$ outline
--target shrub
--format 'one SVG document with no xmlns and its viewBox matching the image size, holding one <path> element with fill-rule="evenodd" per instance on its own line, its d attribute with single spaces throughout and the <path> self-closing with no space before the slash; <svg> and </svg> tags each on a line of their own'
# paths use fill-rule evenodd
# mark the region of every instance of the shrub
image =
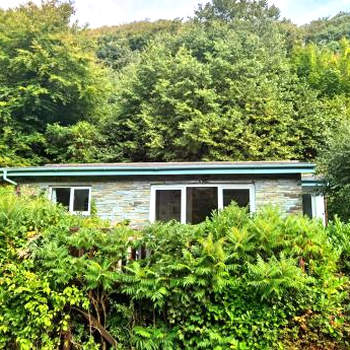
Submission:
<svg viewBox="0 0 350 350">
<path fill-rule="evenodd" d="M 85 218 L 74 216 L 43 198 L 18 197 L 8 189 L 0 188 L 0 349 L 105 349 L 109 348 L 126 349 L 343 349 L 349 348 L 348 281 L 348 240 L 350 227 L 338 221 L 325 230 L 320 223 L 300 216 L 283 216 L 275 208 L 266 208 L 254 216 L 233 205 L 220 212 L 198 225 L 184 225 L 174 222 L 153 224 L 141 231 L 135 231 L 123 224 L 113 226 L 96 218 Z M 130 258 L 134 249 L 143 253 L 137 261 Z"/>
<path fill-rule="evenodd" d="M 139 318 L 145 327 L 152 325 L 152 317 L 146 318 L 152 304 L 160 328 L 167 326 L 171 334 L 175 333 L 173 348 L 204 349 L 262 349 L 283 348 L 306 333 L 322 335 L 326 341 L 347 345 L 347 340 L 341 329 L 346 320 L 342 314 L 342 303 L 345 297 L 342 292 L 347 280 L 336 274 L 338 255 L 330 242 L 326 231 L 319 222 L 296 216 L 283 217 L 276 209 L 266 208 L 254 217 L 236 206 L 231 206 L 199 225 L 192 226 L 173 223 L 152 225 L 148 228 L 139 244 L 150 247 L 151 253 L 147 258 L 130 265 L 126 291 L 141 308 Z M 151 342 L 150 338 L 144 336 L 144 344 Z"/>
</svg>

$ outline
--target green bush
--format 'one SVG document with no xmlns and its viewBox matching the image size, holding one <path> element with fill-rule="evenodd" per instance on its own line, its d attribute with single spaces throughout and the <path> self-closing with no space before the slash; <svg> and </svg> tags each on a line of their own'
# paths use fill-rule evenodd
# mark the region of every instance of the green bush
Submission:
<svg viewBox="0 0 350 350">
<path fill-rule="evenodd" d="M 153 224 L 141 231 L 135 231 L 123 224 L 113 226 L 96 218 L 85 218 L 69 215 L 64 208 L 52 204 L 44 198 L 17 197 L 10 189 L 0 187 L 0 349 L 130 349 L 346 349 L 350 347 L 348 306 L 349 302 L 348 266 L 350 226 L 337 221 L 324 230 L 321 223 L 301 216 L 283 216 L 274 208 L 267 207 L 254 216 L 233 205 L 220 212 L 198 225 L 183 225 L 175 222 Z M 134 250 L 142 252 L 140 260 L 132 260 Z"/>
<path fill-rule="evenodd" d="M 150 248 L 151 253 L 149 257 L 130 266 L 129 271 L 134 273 L 134 279 L 129 282 L 127 293 L 142 305 L 148 305 L 146 299 L 158 298 L 152 303 L 159 318 L 164 320 L 161 325 L 171 326 L 171 332 L 177 332 L 176 344 L 177 348 L 200 349 L 259 349 L 282 348 L 293 339 L 300 339 L 305 331 L 322 336 L 322 342 L 331 341 L 345 345 L 347 341 L 341 329 L 345 319 L 341 313 L 343 297 L 342 289 L 346 284 L 346 279 L 336 274 L 338 255 L 329 241 L 327 233 L 319 222 L 296 216 L 283 217 L 277 210 L 269 207 L 252 217 L 243 210 L 232 205 L 199 226 L 186 226 L 178 224 L 159 224 L 149 227 L 141 244 Z M 145 307 L 142 315 L 149 313 L 149 306 Z M 142 288 L 136 280 L 142 276 Z"/>
</svg>

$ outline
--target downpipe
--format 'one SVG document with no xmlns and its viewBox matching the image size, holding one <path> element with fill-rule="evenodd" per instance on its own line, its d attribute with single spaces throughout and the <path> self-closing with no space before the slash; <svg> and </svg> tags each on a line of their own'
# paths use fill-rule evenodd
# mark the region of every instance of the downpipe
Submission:
<svg viewBox="0 0 350 350">
<path fill-rule="evenodd" d="M 19 185 L 14 181 L 8 178 L 7 175 L 7 171 L 5 168 L 3 171 L 3 179 L 4 181 L 9 183 L 15 186 Z"/>
</svg>

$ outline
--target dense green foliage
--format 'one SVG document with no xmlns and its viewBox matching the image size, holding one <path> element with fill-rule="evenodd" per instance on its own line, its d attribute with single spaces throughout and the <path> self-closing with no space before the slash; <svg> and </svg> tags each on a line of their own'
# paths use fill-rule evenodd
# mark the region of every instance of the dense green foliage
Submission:
<svg viewBox="0 0 350 350">
<path fill-rule="evenodd" d="M 346 39 L 342 39 L 339 43 L 339 49 L 335 52 L 326 47 L 319 47 L 314 44 L 310 44 L 304 47 L 299 47 L 295 49 L 294 56 L 294 61 L 297 68 L 298 76 L 306 78 L 312 88 L 316 90 L 320 96 L 325 96 L 332 97 L 337 96 L 341 97 L 345 96 L 348 97 L 350 92 L 349 78 L 350 70 L 350 62 L 349 58 L 350 52 L 350 42 Z"/>
<path fill-rule="evenodd" d="M 175 38 L 161 37 L 145 50 L 140 60 L 121 72 L 117 93 L 118 109 L 107 122 L 108 132 L 113 132 L 108 144 L 112 144 L 115 136 L 125 160 L 233 160 L 290 159 L 309 159 L 315 156 L 317 147 L 325 141 L 339 116 L 327 113 L 332 109 L 326 107 L 324 102 L 317 99 L 317 93 L 299 79 L 289 66 L 279 33 L 273 25 L 268 25 L 266 36 L 246 30 L 229 30 L 229 26 L 216 21 L 209 28 L 204 26 L 190 26 Z"/>
<path fill-rule="evenodd" d="M 31 3 L 13 10 L 0 10 L 0 146 L 0 164 L 10 166 L 12 162 L 21 164 L 42 162 L 46 158 L 44 150 L 45 144 L 44 134 L 48 124 L 57 122 L 63 125 L 71 125 L 80 120 L 93 120 L 97 123 L 103 115 L 103 104 L 107 97 L 109 83 L 102 66 L 96 64 L 93 48 L 88 40 L 84 38 L 84 32 L 77 27 L 69 24 L 73 10 L 71 6 L 65 3 L 61 4 L 55 1 L 49 1 L 38 7 Z"/>
<path fill-rule="evenodd" d="M 339 132 L 328 143 L 318 160 L 318 170 L 324 179 L 325 185 L 323 191 L 327 194 L 328 200 L 328 207 L 329 217 L 332 218 L 336 215 L 341 219 L 345 221 L 350 221 L 350 178 L 349 174 L 350 164 L 350 146 L 349 142 L 350 134 L 350 130 L 348 125 L 340 125 Z"/>
<path fill-rule="evenodd" d="M 209 160 L 313 159 L 319 155 L 320 171 L 325 175 L 330 217 L 350 218 L 349 97 L 350 93 L 349 56 L 349 14 L 344 13 L 299 27 L 279 18 L 279 11 L 264 0 L 215 0 L 198 8 L 193 19 L 186 21 L 139 22 L 121 26 L 89 30 L 70 23 L 74 10 L 70 2 L 51 0 L 37 6 L 31 3 L 12 10 L 0 10 L 0 167 L 58 162 Z M 319 222 L 296 216 L 285 218 L 275 209 L 268 208 L 253 217 L 233 205 L 199 225 L 155 224 L 140 232 L 123 225 L 113 226 L 96 218 L 72 217 L 62 208 L 28 194 L 18 197 L 8 189 L 0 188 L 0 349 L 130 349 L 348 349 L 350 345 L 349 303 L 350 227 L 337 219 L 325 230 Z M 132 260 L 135 250 L 143 253 L 139 260 Z"/>
<path fill-rule="evenodd" d="M 49 0 L 39 6 L 28 4 L 12 10 L 0 10 L 0 166 L 9 166 L 58 162 L 208 160 L 314 159 L 332 136 L 339 122 L 346 123 L 349 119 L 348 27 L 349 15 L 344 13 L 300 27 L 279 18 L 279 10 L 264 0 L 216 0 L 198 7 L 192 20 L 160 20 L 152 23 L 146 21 L 89 30 L 70 23 L 74 7 L 67 1 Z"/>
<path fill-rule="evenodd" d="M 114 347 L 121 349 L 349 349 L 349 280 L 343 274 L 349 272 L 350 256 L 349 244 L 350 227 L 338 221 L 325 230 L 319 222 L 296 216 L 282 217 L 275 209 L 267 208 L 253 217 L 243 209 L 231 206 L 199 225 L 192 226 L 173 223 L 152 225 L 143 231 L 134 231 L 123 225 L 112 226 L 97 219 L 72 216 L 43 198 L 30 198 L 30 194 L 15 195 L 10 189 L 2 188 L 0 192 L 0 349 L 93 349 Z M 130 250 L 144 247 L 148 248 L 137 261 L 131 259 Z"/>
<path fill-rule="evenodd" d="M 334 17 L 328 18 L 324 18 L 312 21 L 311 23 L 303 26 L 302 28 L 304 31 L 305 40 L 308 44 L 312 42 L 314 43 L 336 47 L 338 42 L 343 38 L 350 39 L 350 14 L 345 12 L 341 12 Z"/>
<path fill-rule="evenodd" d="M 112 27 L 104 27 L 89 31 L 91 35 L 97 42 L 97 48 L 96 53 L 98 58 L 102 60 L 106 64 L 115 70 L 119 70 L 126 66 L 137 58 L 137 54 L 145 49 L 150 41 L 154 40 L 157 35 L 163 33 L 176 34 L 183 25 L 181 21 L 160 20 L 155 22 L 138 22 Z"/>
</svg>

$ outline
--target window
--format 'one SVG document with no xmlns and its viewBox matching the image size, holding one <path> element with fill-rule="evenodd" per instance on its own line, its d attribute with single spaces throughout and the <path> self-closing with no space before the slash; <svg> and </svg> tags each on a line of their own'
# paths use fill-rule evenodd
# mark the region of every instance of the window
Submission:
<svg viewBox="0 0 350 350">
<path fill-rule="evenodd" d="M 63 205 L 68 210 L 69 210 L 70 202 L 70 193 L 71 189 L 69 188 L 53 188 L 52 191 L 52 199 L 55 203 L 59 203 Z"/>
<path fill-rule="evenodd" d="M 181 220 L 181 190 L 157 190 L 156 193 L 156 220 L 159 221 Z"/>
<path fill-rule="evenodd" d="M 90 215 L 91 190 L 89 187 L 52 187 L 50 190 L 50 197 L 53 202 L 62 204 L 69 211 L 73 213 L 84 215 Z"/>
<path fill-rule="evenodd" d="M 212 211 L 218 209 L 218 194 L 217 187 L 188 187 L 186 190 L 186 222 L 188 223 L 197 224 L 205 220 L 210 215 Z"/>
<path fill-rule="evenodd" d="M 150 222 L 176 220 L 182 223 L 198 224 L 203 221 L 215 210 L 222 209 L 230 204 L 234 200 L 240 207 L 247 207 L 250 212 L 255 212 L 255 200 L 254 185 L 250 184 L 246 185 L 241 184 L 237 185 L 172 185 L 152 186 L 151 193 Z"/>
<path fill-rule="evenodd" d="M 303 194 L 302 200 L 303 202 L 303 214 L 311 218 L 313 217 L 312 206 L 312 198 L 311 194 Z"/>
<path fill-rule="evenodd" d="M 309 194 L 311 193 L 307 194 L 303 194 L 303 214 L 311 218 L 316 218 L 321 219 L 324 225 L 326 224 L 326 220 L 325 201 L 324 196 L 315 194 Z"/>
<path fill-rule="evenodd" d="M 233 201 L 234 201 L 241 207 L 247 207 L 249 206 L 250 194 L 250 190 L 248 189 L 223 189 L 223 205 L 224 207 L 229 205 Z"/>
<path fill-rule="evenodd" d="M 88 212 L 89 210 L 89 200 L 90 190 L 88 189 L 74 189 L 74 194 L 73 199 L 74 197 L 73 206 L 73 212 Z"/>
</svg>

